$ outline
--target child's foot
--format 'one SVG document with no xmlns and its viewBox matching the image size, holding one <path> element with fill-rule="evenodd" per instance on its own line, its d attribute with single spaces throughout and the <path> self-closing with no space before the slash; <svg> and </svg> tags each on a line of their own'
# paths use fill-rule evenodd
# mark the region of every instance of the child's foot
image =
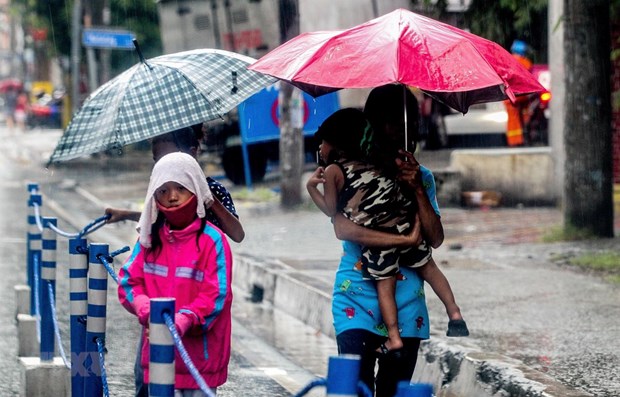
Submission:
<svg viewBox="0 0 620 397">
<path fill-rule="evenodd" d="M 447 333 L 445 334 L 449 337 L 464 337 L 469 336 L 469 331 L 466 322 L 461 319 L 456 320 L 449 320 Z"/>
</svg>

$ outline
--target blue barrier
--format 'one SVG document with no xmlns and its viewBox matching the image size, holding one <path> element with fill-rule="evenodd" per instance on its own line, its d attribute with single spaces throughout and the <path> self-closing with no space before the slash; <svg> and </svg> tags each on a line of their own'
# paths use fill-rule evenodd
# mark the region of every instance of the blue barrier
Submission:
<svg viewBox="0 0 620 397">
<path fill-rule="evenodd" d="M 84 379 L 85 375 L 80 371 L 81 367 L 80 358 L 84 355 L 86 344 L 87 290 L 88 255 L 87 246 L 87 240 L 82 238 L 74 238 L 69 241 L 70 312 L 70 332 L 71 360 L 73 364 L 71 368 L 71 393 L 72 397 L 82 397 L 84 388 Z"/>
<path fill-rule="evenodd" d="M 37 184 L 28 184 L 30 195 L 28 202 L 27 270 L 31 296 L 31 312 L 37 320 L 37 338 L 40 342 L 41 361 L 53 361 L 55 352 L 54 335 L 58 341 L 58 347 L 66 366 L 71 369 L 71 393 L 72 397 L 109 395 L 104 361 L 107 293 L 107 271 L 118 282 L 116 275 L 108 262 L 116 255 L 128 251 L 130 247 L 125 247 L 108 255 L 108 246 L 104 244 L 94 244 L 88 247 L 87 242 L 83 237 L 103 226 L 111 215 L 105 215 L 96 219 L 77 233 L 68 233 L 58 229 L 56 218 L 42 218 L 39 212 L 42 201 Z M 72 364 L 67 362 L 62 346 L 55 305 L 57 235 L 72 238 L 69 242 L 70 312 Z"/>
<path fill-rule="evenodd" d="M 42 203 L 42 199 L 40 194 L 38 194 L 38 184 L 28 184 L 28 191 L 30 194 L 28 201 L 28 211 L 27 222 L 28 226 L 27 239 L 27 282 L 30 289 L 30 298 L 31 306 L 30 311 L 31 315 L 35 315 L 35 302 L 35 291 L 38 293 L 35 288 L 35 281 L 34 270 L 35 256 L 37 256 L 36 260 L 40 263 L 41 247 L 41 230 L 37 227 L 38 221 L 35 212 L 36 206 L 40 206 Z"/>
<path fill-rule="evenodd" d="M 319 378 L 311 382 L 295 395 L 295 397 L 300 397 L 305 395 L 316 386 L 326 386 L 326 397 L 356 397 L 360 394 L 366 397 L 373 397 L 373 394 L 364 383 L 359 380 L 360 364 L 360 356 L 356 355 L 341 355 L 330 357 L 328 363 L 328 373 L 327 378 Z"/>
<path fill-rule="evenodd" d="M 359 395 L 366 397 L 372 397 L 374 395 L 366 385 L 359 380 L 360 362 L 361 358 L 357 355 L 330 356 L 328 364 L 328 374 L 326 379 L 320 378 L 312 381 L 294 396 L 300 397 L 305 395 L 316 386 L 326 386 L 326 397 L 356 397 Z M 417 384 L 406 382 L 400 382 L 397 387 L 397 392 L 394 397 L 432 397 L 433 393 L 433 385 L 424 383 Z"/>
<path fill-rule="evenodd" d="M 400 382 L 397 387 L 397 392 L 395 397 L 433 397 L 433 384 L 421 383 L 415 384 L 407 382 Z"/>
<path fill-rule="evenodd" d="M 332 396 L 347 397 L 357 397 L 357 386 L 359 381 L 360 363 L 360 357 L 356 355 L 340 355 L 340 356 L 329 357 L 326 391 L 328 397 Z"/>
<path fill-rule="evenodd" d="M 175 313 L 175 298 L 155 298 L 150 300 L 151 308 L 150 314 L 149 337 L 149 393 L 150 397 L 174 397 L 175 374 L 174 349 L 174 342 L 171 332 L 168 330 L 164 316 L 165 312 L 169 315 Z"/>
<path fill-rule="evenodd" d="M 57 218 L 43 218 L 42 251 L 40 266 L 40 277 L 39 289 L 41 324 L 41 330 L 40 357 L 41 361 L 52 361 L 54 357 L 55 346 L 54 335 L 54 327 L 51 308 L 50 296 L 48 293 L 48 285 L 51 285 L 55 294 L 56 266 L 56 252 L 57 244 L 56 235 L 49 226 L 57 223 Z"/>
<path fill-rule="evenodd" d="M 84 395 L 90 397 L 98 397 L 102 396 L 103 390 L 102 368 L 99 362 L 97 340 L 105 341 L 106 319 L 107 289 L 108 285 L 107 278 L 108 274 L 105 268 L 100 261 L 100 257 L 104 257 L 108 256 L 108 244 L 90 244 L 89 250 L 88 291 L 88 302 L 86 332 L 86 351 L 88 354 L 84 362 L 88 375 L 85 379 L 84 386 Z"/>
</svg>

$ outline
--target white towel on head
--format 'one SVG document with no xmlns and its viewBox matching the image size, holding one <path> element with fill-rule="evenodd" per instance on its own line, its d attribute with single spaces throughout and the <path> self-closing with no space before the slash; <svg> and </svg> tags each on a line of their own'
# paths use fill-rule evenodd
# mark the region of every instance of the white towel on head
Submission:
<svg viewBox="0 0 620 397">
<path fill-rule="evenodd" d="M 202 169 L 196 160 L 191 156 L 185 153 L 179 152 L 164 155 L 155 165 L 152 171 L 142 213 L 139 220 L 137 229 L 139 233 L 139 239 L 141 244 L 147 248 L 151 246 L 151 231 L 153 223 L 157 220 L 158 212 L 154 194 L 157 189 L 167 182 L 177 182 L 193 193 L 197 198 L 197 214 L 199 218 L 204 218 L 206 214 L 206 208 L 209 208 L 213 202 L 213 197 Z"/>
</svg>

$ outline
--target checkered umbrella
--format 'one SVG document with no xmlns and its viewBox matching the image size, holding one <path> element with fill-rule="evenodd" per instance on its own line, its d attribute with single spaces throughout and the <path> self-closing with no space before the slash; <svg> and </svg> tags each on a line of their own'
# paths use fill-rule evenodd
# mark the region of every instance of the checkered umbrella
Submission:
<svg viewBox="0 0 620 397">
<path fill-rule="evenodd" d="M 106 150 L 118 150 L 125 145 L 147 139 L 180 128 L 219 118 L 255 93 L 276 81 L 276 79 L 247 69 L 248 65 L 254 62 L 253 58 L 222 50 L 200 49 L 156 57 L 139 63 L 100 87 L 88 97 L 81 108 L 73 117 L 50 158 L 50 163 L 63 161 Z"/>
</svg>

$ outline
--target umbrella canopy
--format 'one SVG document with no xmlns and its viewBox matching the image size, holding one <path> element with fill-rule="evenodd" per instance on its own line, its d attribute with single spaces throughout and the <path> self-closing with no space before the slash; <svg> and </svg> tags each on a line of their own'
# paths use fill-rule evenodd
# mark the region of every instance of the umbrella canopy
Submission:
<svg viewBox="0 0 620 397">
<path fill-rule="evenodd" d="M 6 79 L 0 80 L 0 93 L 4 93 L 10 89 L 20 90 L 24 87 L 23 86 L 22 82 L 18 79 L 12 78 L 8 78 Z"/>
<path fill-rule="evenodd" d="M 274 78 L 246 69 L 255 59 L 227 51 L 211 49 L 200 49 L 156 57 L 139 63 L 100 87 L 88 97 L 81 108 L 74 116 L 51 156 L 50 163 L 72 159 L 80 156 L 105 150 L 117 150 L 125 145 L 148 139 L 167 132 L 221 117 L 249 97 L 274 82 Z"/>
<path fill-rule="evenodd" d="M 514 101 L 516 96 L 545 90 L 532 75 L 498 44 L 454 27 L 400 8 L 383 16 L 346 30 L 305 33 L 293 38 L 262 57 L 248 68 L 285 80 L 316 97 L 342 88 L 370 88 L 392 83 L 398 83 L 418 88 L 464 114 L 472 104 L 510 99 Z"/>
</svg>

